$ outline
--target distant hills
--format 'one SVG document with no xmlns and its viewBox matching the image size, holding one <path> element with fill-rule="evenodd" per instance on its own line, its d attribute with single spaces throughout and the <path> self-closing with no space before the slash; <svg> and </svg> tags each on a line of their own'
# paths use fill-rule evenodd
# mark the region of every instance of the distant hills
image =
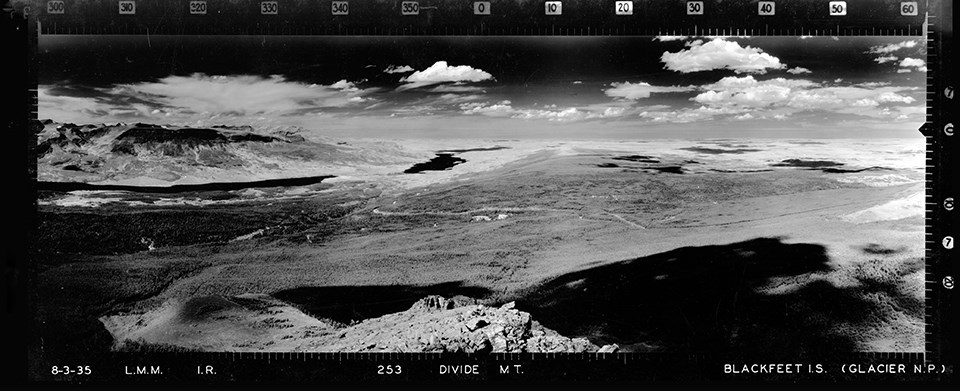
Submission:
<svg viewBox="0 0 960 391">
<path fill-rule="evenodd" d="M 68 123 L 64 124 L 46 120 L 37 136 L 38 182 L 74 182 L 142 186 L 165 186 L 214 182 L 233 182 L 327 175 L 347 167 L 366 164 L 399 163 L 406 160 L 399 151 L 370 153 L 363 148 L 342 144 L 306 140 L 296 128 L 260 130 L 247 126 L 216 126 L 200 128 L 148 124 L 80 125 Z"/>
</svg>

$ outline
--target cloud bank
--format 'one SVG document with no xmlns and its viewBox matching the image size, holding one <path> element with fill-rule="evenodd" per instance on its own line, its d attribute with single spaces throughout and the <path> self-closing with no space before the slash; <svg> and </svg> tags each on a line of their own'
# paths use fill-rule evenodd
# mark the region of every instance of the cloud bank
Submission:
<svg viewBox="0 0 960 391">
<path fill-rule="evenodd" d="M 164 118 L 166 122 L 202 121 L 220 117 L 233 117 L 244 118 L 264 116 L 282 116 L 333 108 L 345 107 L 369 100 L 365 96 L 369 91 L 363 90 L 347 80 L 341 80 L 328 86 L 287 81 L 283 76 L 264 77 L 248 75 L 238 76 L 210 76 L 200 73 L 187 76 L 169 76 L 153 82 L 117 85 L 111 88 L 98 88 L 96 97 L 80 97 L 57 93 L 57 89 L 51 86 L 41 86 L 40 116 L 60 121 L 84 119 L 80 122 L 144 120 L 154 117 Z"/>
<path fill-rule="evenodd" d="M 635 83 L 625 82 L 621 83 L 615 82 L 611 84 L 612 88 L 604 90 L 605 95 L 615 98 L 619 98 L 631 100 L 641 99 L 650 97 L 652 93 L 661 93 L 691 91 L 695 88 L 691 86 L 687 87 L 671 86 L 654 86 L 644 82 Z"/>
</svg>

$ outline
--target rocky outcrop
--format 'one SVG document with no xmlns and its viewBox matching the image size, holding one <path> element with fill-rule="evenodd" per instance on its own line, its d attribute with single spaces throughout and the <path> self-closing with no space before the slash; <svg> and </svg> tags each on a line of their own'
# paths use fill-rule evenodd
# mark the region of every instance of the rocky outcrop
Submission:
<svg viewBox="0 0 960 391">
<path fill-rule="evenodd" d="M 567 338 L 535 322 L 529 313 L 515 309 L 513 301 L 497 308 L 476 304 L 462 306 L 463 300 L 449 299 L 438 296 L 429 296 L 419 301 L 406 311 L 364 321 L 342 331 L 330 347 L 335 351 L 473 352 L 592 352 L 601 349 L 584 338 Z"/>
<path fill-rule="evenodd" d="M 134 343 L 138 346 L 174 346 L 192 350 L 227 351 L 291 351 L 358 352 L 614 352 L 619 348 L 615 345 L 599 347 L 584 338 L 568 338 L 539 324 L 526 312 L 516 309 L 513 301 L 498 307 L 478 304 L 476 300 L 460 296 L 449 298 L 429 296 L 414 303 L 408 310 L 362 321 L 349 326 L 308 316 L 296 309 L 272 297 L 261 295 L 246 295 L 242 297 L 198 297 L 183 301 L 171 301 L 157 309 L 140 314 L 107 316 L 101 320 L 114 337 L 118 348 Z"/>
</svg>

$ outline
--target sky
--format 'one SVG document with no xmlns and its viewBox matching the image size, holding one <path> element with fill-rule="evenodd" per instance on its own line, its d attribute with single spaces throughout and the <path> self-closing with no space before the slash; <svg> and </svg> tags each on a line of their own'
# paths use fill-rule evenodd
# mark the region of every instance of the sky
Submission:
<svg viewBox="0 0 960 391">
<path fill-rule="evenodd" d="M 925 49 L 921 40 L 910 37 L 401 37 L 126 36 L 41 36 L 39 43 L 39 116 L 60 122 L 87 123 L 141 122 L 187 126 L 248 125 L 262 127 L 297 126 L 322 135 L 388 138 L 426 137 L 469 138 L 643 139 L 648 138 L 814 138 L 916 137 L 925 117 Z"/>
</svg>

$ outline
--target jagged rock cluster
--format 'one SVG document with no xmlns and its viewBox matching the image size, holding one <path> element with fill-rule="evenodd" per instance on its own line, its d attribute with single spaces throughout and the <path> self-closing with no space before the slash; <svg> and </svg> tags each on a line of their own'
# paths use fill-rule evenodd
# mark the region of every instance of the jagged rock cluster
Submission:
<svg viewBox="0 0 960 391">
<path fill-rule="evenodd" d="M 613 352 L 617 350 L 616 344 L 600 348 L 583 338 L 567 338 L 535 322 L 529 313 L 515 309 L 513 301 L 497 308 L 472 303 L 469 299 L 457 298 L 448 299 L 438 296 L 428 296 L 414 304 L 409 310 L 367 320 L 343 330 L 328 348 L 333 351 L 466 352 Z"/>
</svg>

